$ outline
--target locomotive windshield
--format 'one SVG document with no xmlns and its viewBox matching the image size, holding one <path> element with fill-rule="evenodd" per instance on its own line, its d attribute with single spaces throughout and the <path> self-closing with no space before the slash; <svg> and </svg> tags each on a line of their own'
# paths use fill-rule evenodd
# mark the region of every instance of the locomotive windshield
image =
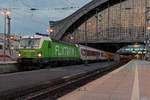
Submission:
<svg viewBox="0 0 150 100">
<path fill-rule="evenodd" d="M 20 48 L 39 48 L 40 42 L 40 38 L 23 38 L 20 43 Z"/>
</svg>

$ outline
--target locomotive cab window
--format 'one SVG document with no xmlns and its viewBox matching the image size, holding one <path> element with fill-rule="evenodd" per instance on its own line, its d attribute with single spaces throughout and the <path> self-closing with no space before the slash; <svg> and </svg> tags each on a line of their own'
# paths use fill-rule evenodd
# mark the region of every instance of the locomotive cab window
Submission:
<svg viewBox="0 0 150 100">
<path fill-rule="evenodd" d="M 39 48 L 40 42 L 40 38 L 31 38 L 33 39 L 29 38 L 25 38 L 21 40 L 20 45 L 21 48 Z"/>
</svg>

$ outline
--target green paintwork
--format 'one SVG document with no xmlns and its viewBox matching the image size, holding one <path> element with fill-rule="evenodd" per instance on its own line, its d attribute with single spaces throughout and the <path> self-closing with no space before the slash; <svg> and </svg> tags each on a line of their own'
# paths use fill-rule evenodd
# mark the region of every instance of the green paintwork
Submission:
<svg viewBox="0 0 150 100">
<path fill-rule="evenodd" d="M 53 57 L 68 58 L 75 58 L 79 57 L 79 48 L 75 46 L 73 46 L 66 44 L 59 43 L 53 42 L 51 42 L 50 56 Z"/>
<path fill-rule="evenodd" d="M 44 42 L 42 44 L 41 48 L 37 49 L 19 49 L 20 54 L 21 52 L 21 57 L 19 58 L 39 58 L 38 56 L 39 51 L 40 52 L 42 53 L 42 57 L 39 57 L 42 58 L 79 58 L 79 49 L 78 47 L 66 44 L 59 43 L 46 40 L 44 40 Z"/>
</svg>

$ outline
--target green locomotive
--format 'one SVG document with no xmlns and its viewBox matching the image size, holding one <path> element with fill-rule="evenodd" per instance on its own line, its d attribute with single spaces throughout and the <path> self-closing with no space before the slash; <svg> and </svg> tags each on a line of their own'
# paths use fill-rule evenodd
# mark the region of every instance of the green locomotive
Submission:
<svg viewBox="0 0 150 100">
<path fill-rule="evenodd" d="M 75 61 L 79 61 L 80 59 L 79 48 L 75 45 L 64 43 L 53 41 L 48 37 L 46 36 L 32 35 L 34 36 L 24 36 L 21 41 L 19 47 L 19 54 L 18 63 L 25 65 L 28 64 L 28 65 L 33 64 L 41 65 L 50 63 L 54 63 Z"/>
</svg>

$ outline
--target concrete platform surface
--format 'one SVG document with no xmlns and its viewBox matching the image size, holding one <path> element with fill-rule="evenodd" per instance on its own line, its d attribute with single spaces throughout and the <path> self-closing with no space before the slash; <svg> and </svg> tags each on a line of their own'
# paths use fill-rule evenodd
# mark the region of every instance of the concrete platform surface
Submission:
<svg viewBox="0 0 150 100">
<path fill-rule="evenodd" d="M 18 69 L 16 65 L 18 63 L 15 61 L 0 61 L 0 74 L 7 73 L 14 72 L 18 71 Z"/>
<path fill-rule="evenodd" d="M 84 86 L 79 88 L 72 92 L 58 99 L 59 100 L 150 100 L 150 62 L 134 60 L 132 60 L 127 64 L 116 70 L 94 81 Z"/>
<path fill-rule="evenodd" d="M 0 65 L 5 64 L 14 64 L 18 62 L 14 61 L 0 61 Z"/>
</svg>

